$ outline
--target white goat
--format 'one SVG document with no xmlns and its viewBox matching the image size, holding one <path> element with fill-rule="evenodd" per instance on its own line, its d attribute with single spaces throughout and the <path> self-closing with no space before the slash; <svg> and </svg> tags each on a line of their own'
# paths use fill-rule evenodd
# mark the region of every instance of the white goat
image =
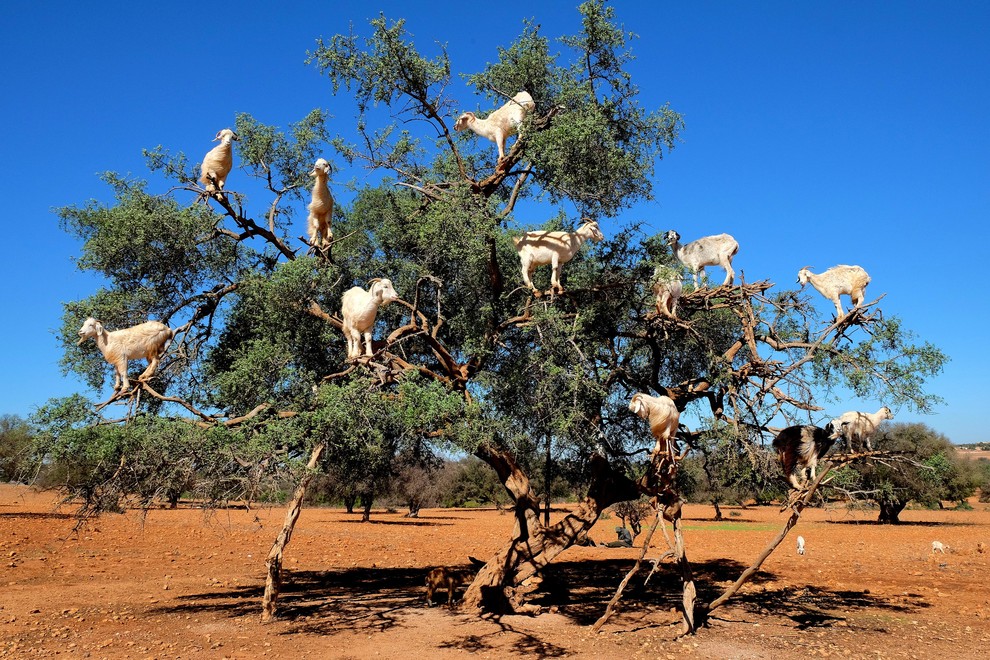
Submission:
<svg viewBox="0 0 990 660">
<path fill-rule="evenodd" d="M 946 546 L 941 542 L 936 540 L 931 543 L 932 550 L 932 554 L 937 552 L 945 554 Z"/>
<path fill-rule="evenodd" d="M 805 541 L 803 537 L 799 535 L 797 538 L 797 554 L 801 555 L 805 555 Z"/>
<path fill-rule="evenodd" d="M 871 281 L 870 277 L 864 269 L 858 266 L 839 265 L 831 268 L 820 274 L 811 273 L 806 266 L 798 272 L 798 282 L 803 286 L 809 282 L 825 297 L 835 303 L 838 319 L 845 315 L 840 302 L 840 295 L 849 295 L 855 308 L 861 307 L 865 297 L 865 288 Z"/>
<path fill-rule="evenodd" d="M 319 158 L 315 163 L 314 169 L 308 174 L 316 179 L 312 191 L 312 200 L 308 207 L 309 212 L 308 221 L 308 231 L 310 243 L 314 248 L 325 248 L 333 237 L 331 223 L 334 206 L 334 200 L 330 193 L 327 182 L 331 169 L 329 164 L 324 158 Z"/>
<path fill-rule="evenodd" d="M 492 141 L 497 145 L 499 161 L 505 157 L 505 144 L 508 137 L 517 133 L 519 127 L 528 112 L 535 108 L 535 104 L 530 94 L 524 91 L 518 93 L 510 100 L 483 119 L 478 119 L 473 112 L 464 112 L 456 121 L 454 127 L 457 132 L 468 128 L 475 133 Z"/>
<path fill-rule="evenodd" d="M 210 150 L 205 156 L 201 166 L 201 175 L 199 180 L 208 192 L 215 192 L 224 188 L 226 179 L 233 167 L 232 146 L 232 141 L 240 139 L 232 130 L 225 128 L 218 132 L 213 141 L 220 141 L 220 144 Z"/>
<path fill-rule="evenodd" d="M 682 293 L 682 284 L 679 277 L 669 269 L 658 269 L 652 291 L 655 295 L 655 305 L 658 313 L 676 319 L 677 304 Z"/>
<path fill-rule="evenodd" d="M 816 469 L 818 460 L 826 454 L 839 436 L 831 422 L 823 429 L 813 425 L 798 425 L 785 428 L 777 435 L 772 444 L 778 455 L 778 459 L 785 474 L 793 487 L 799 490 L 808 483 L 810 473 L 811 482 L 817 478 Z"/>
<path fill-rule="evenodd" d="M 532 283 L 531 276 L 537 266 L 550 264 L 552 268 L 550 292 L 564 293 L 560 280 L 561 265 L 570 261 L 587 239 L 597 242 L 605 239 L 596 222 L 585 218 L 583 223 L 575 232 L 553 231 L 531 231 L 512 239 L 520 256 L 523 280 L 528 287 L 539 297 L 540 293 Z"/>
<path fill-rule="evenodd" d="M 676 231 L 670 230 L 667 234 L 667 240 L 678 260 L 690 269 L 693 274 L 695 287 L 699 284 L 699 271 L 704 282 L 705 274 L 704 270 L 706 266 L 718 265 L 725 269 L 726 275 L 723 285 L 731 284 L 734 278 L 734 272 L 731 263 L 739 248 L 738 242 L 729 234 L 720 234 L 701 238 L 685 245 L 679 243 L 680 236 Z"/>
<path fill-rule="evenodd" d="M 115 378 L 114 391 L 123 388 L 126 392 L 130 387 L 127 371 L 127 360 L 143 358 L 148 359 L 148 368 L 138 377 L 138 381 L 147 381 L 155 372 L 160 360 L 174 335 L 174 331 L 159 321 L 150 321 L 129 328 L 112 331 L 106 331 L 100 321 L 89 316 L 84 322 L 78 333 L 80 337 L 77 345 L 81 345 L 86 339 L 92 338 L 108 363 L 115 368 Z"/>
<path fill-rule="evenodd" d="M 845 438 L 846 446 L 849 452 L 853 452 L 853 442 L 864 445 L 868 451 L 872 451 L 871 439 L 882 421 L 893 419 L 893 414 L 887 406 L 883 406 L 875 413 L 866 413 L 855 411 L 846 412 L 831 422 L 839 434 Z"/>
<path fill-rule="evenodd" d="M 670 452 L 670 444 L 677 432 L 679 420 L 679 413 L 674 402 L 670 397 L 664 396 L 655 397 L 644 393 L 635 393 L 631 399 L 629 406 L 630 410 L 635 414 L 649 422 L 651 431 L 656 440 L 655 446 L 651 452 L 651 459 L 662 451 Z"/>
<path fill-rule="evenodd" d="M 347 340 L 347 358 L 361 357 L 361 336 L 365 337 L 367 356 L 372 356 L 372 332 L 377 314 L 378 307 L 386 305 L 399 298 L 390 280 L 377 278 L 370 281 L 371 286 L 367 291 L 359 287 L 354 287 L 345 292 L 342 297 L 343 332 Z"/>
</svg>

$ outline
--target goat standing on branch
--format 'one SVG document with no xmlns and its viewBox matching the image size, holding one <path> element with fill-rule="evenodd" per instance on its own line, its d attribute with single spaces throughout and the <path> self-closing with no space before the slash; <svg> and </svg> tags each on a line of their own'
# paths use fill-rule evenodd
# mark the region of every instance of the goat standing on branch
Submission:
<svg viewBox="0 0 990 660">
<path fill-rule="evenodd" d="M 345 292 L 342 297 L 342 312 L 343 322 L 342 329 L 346 337 L 348 358 L 357 358 L 361 356 L 361 336 L 365 338 L 367 355 L 372 357 L 372 334 L 379 306 L 384 306 L 399 298 L 390 280 L 374 278 L 368 291 L 358 287 L 354 287 Z"/>
<path fill-rule="evenodd" d="M 331 226 L 332 216 L 334 208 L 334 200 L 330 193 L 328 186 L 328 178 L 331 172 L 331 167 L 325 159 L 319 158 L 315 163 L 314 169 L 308 174 L 316 179 L 312 191 L 312 200 L 308 207 L 309 215 L 307 221 L 310 246 L 318 250 L 322 250 L 328 247 L 333 237 Z"/>
<path fill-rule="evenodd" d="M 839 434 L 845 438 L 847 451 L 852 452 L 854 442 L 868 451 L 872 451 L 871 439 L 882 421 L 893 419 L 893 414 L 887 406 L 883 406 L 876 413 L 866 413 L 855 411 L 846 412 L 832 422 Z"/>
<path fill-rule="evenodd" d="M 505 144 L 508 137 L 517 133 L 520 125 L 528 113 L 535 108 L 535 104 L 530 94 L 524 91 L 518 93 L 511 99 L 484 119 L 480 119 L 472 112 L 464 112 L 455 122 L 455 131 L 470 129 L 475 133 L 494 142 L 498 149 L 498 158 L 500 162 L 505 156 Z"/>
<path fill-rule="evenodd" d="M 226 179 L 232 169 L 233 164 L 232 151 L 232 141 L 240 139 L 232 130 L 225 128 L 218 132 L 213 141 L 220 141 L 219 145 L 210 150 L 205 156 L 201 166 L 201 175 L 199 180 L 207 191 L 211 193 L 217 193 L 224 188 Z"/>
<path fill-rule="evenodd" d="M 677 305 L 682 292 L 682 284 L 679 277 L 669 268 L 656 271 L 653 288 L 657 313 L 672 318 L 676 318 Z"/>
<path fill-rule="evenodd" d="M 811 425 L 801 425 L 785 428 L 777 435 L 772 444 L 778 455 L 778 459 L 784 472 L 792 486 L 798 491 L 808 485 L 809 473 L 811 482 L 817 478 L 816 469 L 818 460 L 826 454 L 839 436 L 831 422 L 824 429 Z"/>
<path fill-rule="evenodd" d="M 521 260 L 522 274 L 525 283 L 538 298 L 541 294 L 531 282 L 531 277 L 537 266 L 550 264 L 552 268 L 550 293 L 556 292 L 562 294 L 564 290 L 560 282 L 560 272 L 562 264 L 569 262 L 587 239 L 598 242 L 604 239 L 597 223 L 585 217 L 583 223 L 575 232 L 553 231 L 528 231 L 520 237 L 514 237 L 513 242 Z"/>
<path fill-rule="evenodd" d="M 722 286 L 731 284 L 734 279 L 734 271 L 732 267 L 732 259 L 738 252 L 739 244 L 730 234 L 721 234 L 704 237 L 684 245 L 679 243 L 680 236 L 676 231 L 670 230 L 666 235 L 667 241 L 678 260 L 692 271 L 696 289 L 699 285 L 699 271 L 704 283 L 705 279 L 705 266 L 719 265 L 726 270 L 726 277 Z"/>
<path fill-rule="evenodd" d="M 636 393 L 630 400 L 629 409 L 643 419 L 649 422 L 651 431 L 656 441 L 655 445 L 651 453 L 651 459 L 661 452 L 671 455 L 673 454 L 671 443 L 677 432 L 679 421 L 679 413 L 674 402 L 670 397 L 664 396 L 655 397 L 642 393 Z"/>
<path fill-rule="evenodd" d="M 811 273 L 806 266 L 798 272 L 798 282 L 803 286 L 809 282 L 825 297 L 835 304 L 837 312 L 837 320 L 845 315 L 840 302 L 840 295 L 849 295 L 855 309 L 863 304 L 865 297 L 865 288 L 872 280 L 865 270 L 859 266 L 837 265 L 820 274 Z"/>
<path fill-rule="evenodd" d="M 114 391 L 119 391 L 122 387 L 125 392 L 131 388 L 127 373 L 127 360 L 143 358 L 148 359 L 148 367 L 137 379 L 142 382 L 150 379 L 157 369 L 160 360 L 174 335 L 174 331 L 163 323 L 156 321 L 150 321 L 128 328 L 107 332 L 101 322 L 89 316 L 78 332 L 80 338 L 77 345 L 80 345 L 88 339 L 92 338 L 108 363 L 114 367 L 115 373 Z"/>
</svg>

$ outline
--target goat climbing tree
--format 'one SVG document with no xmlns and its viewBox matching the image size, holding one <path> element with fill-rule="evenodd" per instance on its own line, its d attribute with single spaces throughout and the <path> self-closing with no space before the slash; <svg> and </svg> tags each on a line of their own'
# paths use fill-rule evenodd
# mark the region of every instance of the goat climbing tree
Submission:
<svg viewBox="0 0 990 660">
<path fill-rule="evenodd" d="M 684 430 L 677 447 L 647 459 L 653 438 L 626 406 L 635 391 L 665 394 L 731 432 L 740 449 L 758 464 L 764 439 L 780 421 L 807 420 L 822 408 L 815 402 L 838 384 L 925 410 L 924 379 L 940 369 L 944 356 L 931 345 L 915 345 L 896 319 L 883 319 L 875 301 L 832 324 L 817 319 L 807 297 L 764 281 L 693 291 L 682 298 L 680 319 L 654 315 L 649 282 L 656 267 L 675 263 L 660 235 L 648 236 L 636 226 L 610 227 L 607 240 L 581 252 L 564 269 L 565 294 L 535 298 L 523 287 L 510 235 L 520 232 L 516 213 L 545 218 L 544 229 L 572 228 L 585 215 L 602 221 L 651 196 L 654 167 L 682 132 L 681 116 L 668 107 L 645 110 L 628 73 L 631 39 L 602 0 L 580 5 L 581 30 L 554 43 L 528 22 L 519 37 L 467 83 L 494 108 L 524 89 L 536 102 L 503 160 L 488 141 L 452 131 L 455 115 L 476 104 L 454 96 L 450 61 L 440 48 L 430 60 L 415 49 L 401 20 L 373 19 L 368 36 L 339 35 L 317 43 L 309 62 L 327 76 L 335 102 L 353 99 L 358 117 L 354 133 L 330 137 L 322 110 L 283 130 L 238 114 L 235 165 L 222 198 L 205 193 L 186 157 L 161 147 L 146 152 L 151 173 L 174 184 L 160 195 L 142 181 L 106 174 L 115 202 L 61 209 L 63 226 L 84 243 L 78 266 L 105 276 L 108 287 L 64 307 L 65 366 L 99 391 L 107 371 L 99 356 L 72 341 L 83 318 L 92 315 L 114 328 L 157 317 L 179 331 L 154 380 L 98 411 L 81 396 L 51 402 L 39 412 L 43 455 L 63 457 L 81 449 L 91 467 L 68 484 L 98 511 L 134 494 L 148 503 L 195 480 L 207 498 L 254 497 L 267 485 L 290 478 L 299 486 L 269 558 L 265 613 L 274 615 L 282 561 L 311 473 L 329 468 L 345 471 L 367 499 L 392 474 L 394 457 L 444 448 L 474 453 L 495 470 L 515 504 L 513 528 L 466 593 L 465 605 L 487 610 L 534 611 L 542 570 L 583 536 L 610 504 L 650 494 L 674 527 L 675 557 L 686 587 L 682 607 L 688 630 L 696 625 L 693 581 L 679 518 L 682 501 L 673 481 L 680 452 L 702 439 L 702 429 Z M 338 200 L 331 247 L 314 252 L 302 238 L 307 174 L 316 158 L 372 170 L 349 200 Z M 379 311 L 374 356 L 347 361 L 338 313 L 342 292 L 376 277 L 389 277 L 403 300 Z M 575 479 L 588 494 L 575 510 L 556 522 L 540 520 L 541 498 L 531 479 L 533 468 Z M 155 434 L 173 437 L 160 469 L 147 469 Z M 535 282 L 544 289 L 549 275 L 541 268 Z M 267 205 L 248 209 L 261 196 Z"/>
</svg>

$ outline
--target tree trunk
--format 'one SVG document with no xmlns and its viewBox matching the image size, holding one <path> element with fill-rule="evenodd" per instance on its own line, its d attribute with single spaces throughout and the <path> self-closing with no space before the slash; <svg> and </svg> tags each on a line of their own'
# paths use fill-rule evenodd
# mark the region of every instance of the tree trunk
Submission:
<svg viewBox="0 0 990 660">
<path fill-rule="evenodd" d="M 674 538 L 674 559 L 681 573 L 682 596 L 682 602 L 681 606 L 683 627 L 682 634 L 694 633 L 696 629 L 695 617 L 696 607 L 696 588 L 693 577 L 693 573 L 686 555 L 686 548 L 684 540 L 681 514 L 684 501 L 672 488 L 663 490 L 658 497 L 661 505 L 664 518 L 672 523 Z"/>
<path fill-rule="evenodd" d="M 900 523 L 899 516 L 906 506 L 907 502 L 891 501 L 882 501 L 878 503 L 880 510 L 878 520 L 879 524 L 896 524 Z"/>
<path fill-rule="evenodd" d="M 545 506 L 544 511 L 544 526 L 550 526 L 551 500 L 551 437 L 547 433 L 546 440 L 544 474 Z"/>
<path fill-rule="evenodd" d="M 369 492 L 361 493 L 360 499 L 362 507 L 362 522 L 369 522 L 371 513 L 372 506 L 374 499 L 374 494 Z"/>
<path fill-rule="evenodd" d="M 292 499 L 289 504 L 283 526 L 274 543 L 266 559 L 267 575 L 266 584 L 262 601 L 262 622 L 269 622 L 275 614 L 276 604 L 282 582 L 282 558 L 284 550 L 289 542 L 296 523 L 300 514 L 303 500 L 308 486 L 313 476 L 313 470 L 327 444 L 319 443 L 314 447 L 305 472 L 296 488 Z"/>
<path fill-rule="evenodd" d="M 528 478 L 509 453 L 484 445 L 476 454 L 494 468 L 514 502 L 515 523 L 511 539 L 488 560 L 466 592 L 462 601 L 463 606 L 499 613 L 535 613 L 539 608 L 526 602 L 526 597 L 538 588 L 541 578 L 538 573 L 557 556 L 579 540 L 597 521 L 602 511 L 613 503 L 637 498 L 639 494 L 636 484 L 610 466 L 605 458 L 595 453 L 590 460 L 592 477 L 588 495 L 576 510 L 554 525 L 548 526 L 540 522 L 540 498 L 533 492 Z"/>
<path fill-rule="evenodd" d="M 351 493 L 343 495 L 343 501 L 345 508 L 347 514 L 353 514 L 357 498 L 356 494 Z"/>
<path fill-rule="evenodd" d="M 723 516 L 719 505 L 719 501 L 717 499 L 713 499 L 712 503 L 714 507 L 715 513 L 715 521 L 723 521 Z"/>
<path fill-rule="evenodd" d="M 413 500 L 408 501 L 408 512 L 405 517 L 410 518 L 418 518 L 421 507 L 419 501 Z"/>
</svg>

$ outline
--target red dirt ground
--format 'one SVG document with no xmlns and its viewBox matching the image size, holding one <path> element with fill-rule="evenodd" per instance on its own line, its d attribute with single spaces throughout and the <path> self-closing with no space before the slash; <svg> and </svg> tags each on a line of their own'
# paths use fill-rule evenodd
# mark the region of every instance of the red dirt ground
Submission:
<svg viewBox="0 0 990 660">
<path fill-rule="evenodd" d="M 546 574 L 543 615 L 486 618 L 424 605 L 423 577 L 433 565 L 466 565 L 468 555 L 486 559 L 510 534 L 512 518 L 491 510 L 426 510 L 418 521 L 375 510 L 371 524 L 335 509 L 305 509 L 286 553 L 286 582 L 277 622 L 261 625 L 259 614 L 265 572 L 263 560 L 284 518 L 282 508 L 205 512 L 194 508 L 108 515 L 75 532 L 71 512 L 53 510 L 53 497 L 16 486 L 0 486 L 0 657 L 281 658 L 458 657 L 470 654 L 482 657 L 805 658 L 986 658 L 990 644 L 990 555 L 976 551 L 979 541 L 990 547 L 990 513 L 982 503 L 973 511 L 905 511 L 900 527 L 872 525 L 873 512 L 851 513 L 844 509 L 810 510 L 756 577 L 695 636 L 679 638 L 679 584 L 673 568 L 665 563 L 644 587 L 642 574 L 632 579 L 621 609 L 597 635 L 590 630 L 640 549 L 572 548 Z M 726 509 L 733 516 L 721 523 L 710 521 L 711 507 L 688 506 L 685 533 L 702 600 L 736 578 L 778 531 L 786 516 L 774 508 Z M 591 531 L 596 542 L 613 541 L 616 519 L 605 519 Z M 797 533 L 807 540 L 807 553 L 800 557 L 793 549 Z M 949 546 L 946 555 L 930 553 L 933 539 Z"/>
</svg>

